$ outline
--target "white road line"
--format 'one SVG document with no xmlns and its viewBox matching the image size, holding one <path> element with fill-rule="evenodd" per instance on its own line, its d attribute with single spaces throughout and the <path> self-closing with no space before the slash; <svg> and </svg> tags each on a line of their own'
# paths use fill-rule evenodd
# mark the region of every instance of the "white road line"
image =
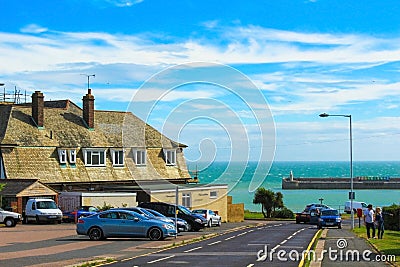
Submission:
<svg viewBox="0 0 400 267">
<path fill-rule="evenodd" d="M 209 246 L 217 244 L 221 242 L 222 241 L 218 241 L 208 244 Z"/>
<path fill-rule="evenodd" d="M 251 267 L 255 265 L 254 264 L 251 264 L 247 265 L 247 267 Z"/>
<path fill-rule="evenodd" d="M 203 248 L 200 246 L 198 247 L 197 247 L 184 251 L 184 253 L 190 252 L 196 250 Z"/>
<path fill-rule="evenodd" d="M 287 239 L 283 241 L 279 244 L 281 245 L 287 242 L 289 240 L 287 240 Z"/>
<path fill-rule="evenodd" d="M 292 235 L 290 236 L 287 237 L 288 240 L 294 237 L 294 235 Z"/>
<path fill-rule="evenodd" d="M 239 234 L 236 236 L 241 236 L 245 234 L 247 234 L 247 232 L 244 232 Z"/>
<path fill-rule="evenodd" d="M 279 249 L 280 245 L 276 245 L 273 249 L 272 247 L 272 251 L 275 251 L 278 247 Z"/>
<path fill-rule="evenodd" d="M 227 238 L 224 240 L 229 240 L 235 238 L 237 236 L 232 236 Z"/>
<path fill-rule="evenodd" d="M 155 260 L 147 262 L 149 264 L 157 262 L 168 259 L 176 256 L 174 255 L 170 255 L 172 256 L 169 256 Z"/>
</svg>

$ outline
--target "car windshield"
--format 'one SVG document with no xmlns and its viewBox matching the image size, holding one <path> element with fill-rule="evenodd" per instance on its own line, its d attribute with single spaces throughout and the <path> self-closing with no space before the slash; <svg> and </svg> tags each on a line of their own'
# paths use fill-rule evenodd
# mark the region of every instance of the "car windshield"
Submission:
<svg viewBox="0 0 400 267">
<path fill-rule="evenodd" d="M 194 213 L 201 214 L 206 214 L 206 210 L 193 210 L 192 212 Z"/>
<path fill-rule="evenodd" d="M 339 215 L 338 210 L 324 210 L 320 213 L 324 216 L 335 216 Z"/>
<path fill-rule="evenodd" d="M 138 210 L 144 214 L 142 215 L 145 215 L 149 217 L 154 217 L 156 216 L 147 210 L 145 209 L 140 209 Z"/>
<path fill-rule="evenodd" d="M 37 209 L 57 209 L 57 207 L 55 203 L 56 202 L 48 201 L 38 201 L 36 205 L 37 207 Z"/>
<path fill-rule="evenodd" d="M 179 210 L 183 212 L 184 214 L 188 215 L 192 214 L 190 210 L 183 206 L 178 206 Z"/>
</svg>

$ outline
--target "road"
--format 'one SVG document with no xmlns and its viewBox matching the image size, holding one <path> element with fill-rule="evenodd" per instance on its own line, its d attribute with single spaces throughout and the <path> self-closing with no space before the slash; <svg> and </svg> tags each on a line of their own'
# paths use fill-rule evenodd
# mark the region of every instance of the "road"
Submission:
<svg viewBox="0 0 400 267">
<path fill-rule="evenodd" d="M 267 224 L 262 226 L 247 228 L 232 232 L 220 235 L 216 237 L 198 242 L 130 259 L 124 259 L 108 266 L 128 267 L 137 266 L 203 266 L 207 267 L 214 266 L 243 266 L 247 267 L 256 266 L 298 266 L 301 254 L 307 247 L 317 231 L 315 226 L 300 224 L 296 224 L 292 222 L 283 222 L 281 223 Z"/>
</svg>

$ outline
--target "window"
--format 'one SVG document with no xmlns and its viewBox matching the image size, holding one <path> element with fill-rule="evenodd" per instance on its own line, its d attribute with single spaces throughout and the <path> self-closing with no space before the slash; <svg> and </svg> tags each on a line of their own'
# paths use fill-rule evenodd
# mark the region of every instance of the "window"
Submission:
<svg viewBox="0 0 400 267">
<path fill-rule="evenodd" d="M 84 158 L 84 162 L 86 166 L 105 166 L 105 163 L 106 149 L 83 149 Z"/>
<path fill-rule="evenodd" d="M 122 150 L 111 150 L 112 162 L 114 166 L 123 166 L 124 164 L 124 151 Z"/>
<path fill-rule="evenodd" d="M 74 164 L 76 163 L 76 151 L 75 149 L 71 149 L 69 150 L 68 151 L 69 163 Z"/>
<path fill-rule="evenodd" d="M 210 194 L 210 198 L 217 198 L 217 191 L 211 191 Z"/>
<path fill-rule="evenodd" d="M 182 205 L 189 208 L 191 207 L 191 194 L 189 193 L 183 193 L 182 196 Z"/>
<path fill-rule="evenodd" d="M 146 165 L 146 150 L 142 149 L 134 149 L 133 152 L 134 161 L 137 166 L 142 166 Z"/>
<path fill-rule="evenodd" d="M 164 155 L 166 163 L 166 165 L 176 165 L 176 150 L 172 149 L 167 149 L 169 150 L 164 150 Z"/>
<path fill-rule="evenodd" d="M 67 156 L 66 149 L 58 149 L 59 163 L 62 164 L 66 164 L 67 160 Z"/>
</svg>

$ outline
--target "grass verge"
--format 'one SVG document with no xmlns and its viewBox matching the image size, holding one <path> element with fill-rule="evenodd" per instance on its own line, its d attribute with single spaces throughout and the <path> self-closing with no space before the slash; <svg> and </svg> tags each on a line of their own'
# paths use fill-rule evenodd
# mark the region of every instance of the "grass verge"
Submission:
<svg viewBox="0 0 400 267">
<path fill-rule="evenodd" d="M 365 239 L 371 244 L 382 254 L 387 256 L 388 255 L 395 255 L 396 259 L 394 262 L 389 262 L 392 264 L 396 266 L 400 266 L 400 231 L 397 231 L 385 230 L 384 234 L 383 239 L 367 239 L 366 230 L 365 226 L 361 226 L 360 228 L 355 226 L 354 231 L 357 236 L 358 236 Z"/>
</svg>

